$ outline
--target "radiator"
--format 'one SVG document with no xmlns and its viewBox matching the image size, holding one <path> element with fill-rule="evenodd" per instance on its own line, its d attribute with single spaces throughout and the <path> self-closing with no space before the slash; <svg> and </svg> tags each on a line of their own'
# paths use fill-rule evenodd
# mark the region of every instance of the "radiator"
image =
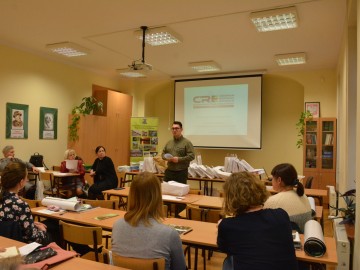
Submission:
<svg viewBox="0 0 360 270">
<path fill-rule="evenodd" d="M 330 207 L 330 206 L 337 207 L 337 195 L 334 186 L 327 186 L 329 190 L 329 216 L 337 216 L 337 214 L 338 214 L 336 210 Z"/>
<path fill-rule="evenodd" d="M 342 224 L 338 224 L 342 221 L 342 218 L 338 218 L 333 220 L 334 237 L 336 241 L 337 254 L 338 258 L 338 264 L 336 269 L 339 270 L 349 270 L 350 268 L 350 245 L 345 228 L 346 227 Z"/>
</svg>

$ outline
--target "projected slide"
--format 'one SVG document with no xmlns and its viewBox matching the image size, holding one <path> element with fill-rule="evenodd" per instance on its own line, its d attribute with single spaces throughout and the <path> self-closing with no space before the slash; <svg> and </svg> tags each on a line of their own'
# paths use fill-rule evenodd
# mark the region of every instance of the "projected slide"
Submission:
<svg viewBox="0 0 360 270">
<path fill-rule="evenodd" d="M 251 75 L 249 76 L 236 76 L 215 78 L 193 79 L 175 81 L 175 120 L 183 122 L 183 135 L 190 140 L 195 147 L 204 148 L 228 148 L 257 149 L 261 149 L 261 131 L 262 75 Z"/>
<path fill-rule="evenodd" d="M 248 85 L 244 84 L 240 85 L 215 86 L 193 87 L 185 88 L 184 107 L 186 127 L 186 133 L 189 135 L 247 135 L 248 89 Z"/>
</svg>

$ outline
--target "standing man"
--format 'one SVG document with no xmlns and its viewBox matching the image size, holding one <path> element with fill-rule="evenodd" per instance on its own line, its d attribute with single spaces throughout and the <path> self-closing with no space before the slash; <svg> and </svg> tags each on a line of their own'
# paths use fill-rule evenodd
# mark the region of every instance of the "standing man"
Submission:
<svg viewBox="0 0 360 270">
<path fill-rule="evenodd" d="M 186 184 L 188 176 L 188 169 L 190 161 L 194 160 L 195 156 L 194 152 L 194 148 L 191 142 L 187 139 L 182 136 L 182 123 L 178 121 L 174 121 L 172 125 L 172 130 L 173 140 L 168 141 L 163 150 L 162 154 L 162 158 L 168 161 L 167 165 L 169 165 L 165 171 L 164 181 L 169 181 L 173 180 L 182 183 Z"/>
</svg>

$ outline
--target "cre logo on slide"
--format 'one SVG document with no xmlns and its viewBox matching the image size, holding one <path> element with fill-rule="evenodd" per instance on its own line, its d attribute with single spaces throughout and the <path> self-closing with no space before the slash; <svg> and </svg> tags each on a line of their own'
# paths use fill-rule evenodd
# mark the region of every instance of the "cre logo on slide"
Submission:
<svg viewBox="0 0 360 270">
<path fill-rule="evenodd" d="M 211 108 L 222 107 L 234 107 L 234 95 L 208 95 L 204 96 L 194 96 L 193 99 L 193 108 L 208 108 L 213 107 Z"/>
</svg>

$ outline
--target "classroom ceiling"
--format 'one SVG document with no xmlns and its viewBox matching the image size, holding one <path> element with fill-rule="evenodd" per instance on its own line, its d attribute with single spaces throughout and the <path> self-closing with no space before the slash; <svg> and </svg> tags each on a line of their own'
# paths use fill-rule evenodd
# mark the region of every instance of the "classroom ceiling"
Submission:
<svg viewBox="0 0 360 270">
<path fill-rule="evenodd" d="M 268 72 L 295 71 L 325 68 L 335 68 L 338 60 L 346 15 L 346 0 L 340 0 L 63 0 L 59 1 L 39 0 L 0 0 L 0 43 L 44 57 L 53 61 L 57 61 L 110 76 L 118 76 L 115 70 L 127 67 L 134 60 L 141 59 L 141 41 L 132 34 L 143 25 L 150 27 L 167 26 L 182 37 L 182 43 L 173 45 L 152 47 L 146 44 L 145 53 L 145 60 L 153 66 L 153 70 L 147 73 L 147 79 L 170 78 L 185 76 L 201 76 L 188 66 L 189 62 L 207 61 L 212 60 L 218 63 L 222 68 L 221 73 L 240 73 L 250 71 L 264 70 Z M 249 18 L 251 12 L 295 5 L 299 19 L 299 27 L 295 29 L 262 33 L 256 31 Z M 90 54 L 86 56 L 69 58 L 55 55 L 45 48 L 46 44 L 57 43 L 66 41 L 73 42 L 90 50 Z M 307 64 L 288 67 L 279 67 L 274 60 L 274 54 L 305 52 L 307 56 Z"/>
</svg>

